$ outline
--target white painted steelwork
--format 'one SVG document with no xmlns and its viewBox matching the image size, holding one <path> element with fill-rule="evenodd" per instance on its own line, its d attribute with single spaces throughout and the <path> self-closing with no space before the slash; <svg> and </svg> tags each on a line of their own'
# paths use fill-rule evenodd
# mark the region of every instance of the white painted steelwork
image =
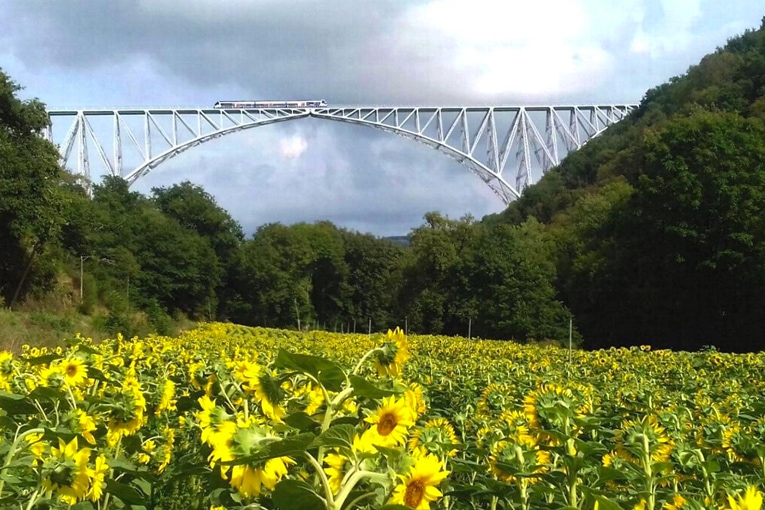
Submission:
<svg viewBox="0 0 765 510">
<path fill-rule="evenodd" d="M 97 154 L 103 173 L 124 178 L 131 184 L 163 162 L 191 148 L 224 135 L 263 125 L 308 117 L 344 122 L 376 128 L 412 139 L 441 151 L 460 162 L 481 178 L 506 204 L 519 197 L 524 187 L 533 183 L 533 178 L 559 164 L 562 158 L 628 115 L 637 104 L 613 105 L 442 107 L 366 107 L 276 108 L 241 109 L 191 108 L 143 108 L 50 110 L 52 126 L 45 134 L 54 143 L 53 130 L 68 122 L 68 128 L 59 146 L 62 165 L 76 164 L 72 171 L 91 183 L 90 142 Z M 111 128 L 94 129 L 93 122 L 108 122 Z M 125 164 L 127 151 L 133 153 L 129 163 Z M 77 157 L 71 154 L 77 146 Z"/>
</svg>

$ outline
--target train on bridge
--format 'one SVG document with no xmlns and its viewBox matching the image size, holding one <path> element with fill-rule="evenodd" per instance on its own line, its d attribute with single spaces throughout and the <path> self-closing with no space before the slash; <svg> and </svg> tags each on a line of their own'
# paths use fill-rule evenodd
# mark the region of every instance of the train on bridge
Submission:
<svg viewBox="0 0 765 510">
<path fill-rule="evenodd" d="M 248 109 L 271 108 L 303 108 L 326 107 L 328 102 L 321 100 L 287 100 L 265 101 L 252 101 L 248 100 L 234 101 L 218 101 L 213 106 L 218 109 Z"/>
</svg>

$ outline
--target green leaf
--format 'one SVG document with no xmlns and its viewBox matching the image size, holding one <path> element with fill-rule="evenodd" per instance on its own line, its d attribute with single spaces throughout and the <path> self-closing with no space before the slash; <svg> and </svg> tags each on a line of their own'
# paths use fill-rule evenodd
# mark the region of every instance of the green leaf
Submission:
<svg viewBox="0 0 765 510">
<path fill-rule="evenodd" d="M 332 426 L 322 433 L 314 442 L 315 445 L 321 445 L 331 447 L 338 447 L 352 449 L 353 438 L 356 433 L 356 430 L 354 426 L 347 424 L 342 424 L 340 425 Z"/>
<path fill-rule="evenodd" d="M 623 510 L 621 506 L 615 502 L 603 496 L 599 495 L 595 495 L 595 499 L 598 501 L 599 510 Z"/>
<path fill-rule="evenodd" d="M 598 466 L 597 468 L 598 478 L 598 482 L 601 483 L 614 480 L 623 480 L 627 479 L 625 475 L 619 470 L 610 467 Z"/>
<path fill-rule="evenodd" d="M 87 369 L 88 377 L 92 379 L 104 382 L 108 382 L 108 380 L 105 376 L 103 372 L 98 369 L 88 365 Z"/>
<path fill-rule="evenodd" d="M 28 396 L 31 399 L 54 402 L 61 402 L 66 400 L 66 395 L 62 392 L 56 389 L 42 386 L 39 386 L 30 392 Z"/>
<path fill-rule="evenodd" d="M 45 355 L 31 358 L 21 358 L 22 361 L 31 364 L 29 365 L 47 364 L 53 361 L 61 358 L 62 356 L 58 354 L 49 354 Z"/>
<path fill-rule="evenodd" d="M 326 508 L 324 499 L 315 492 L 311 486 L 302 481 L 296 480 L 286 479 L 277 484 L 272 495 L 272 499 L 275 507 L 280 510 L 323 510 Z"/>
<path fill-rule="evenodd" d="M 315 431 L 321 427 L 320 423 L 314 420 L 306 413 L 301 411 L 292 414 L 284 418 L 284 422 L 291 427 L 304 432 L 311 432 Z"/>
<path fill-rule="evenodd" d="M 341 391 L 345 379 L 345 375 L 341 368 L 333 362 L 325 358 L 321 357 L 295 353 L 279 349 L 275 363 L 276 368 L 286 368 L 301 371 L 315 377 L 328 391 Z"/>
<path fill-rule="evenodd" d="M 89 501 L 82 501 L 70 507 L 70 510 L 91 510 L 95 508 L 91 502 Z"/>
<path fill-rule="evenodd" d="M 143 505 L 145 502 L 145 497 L 136 489 L 126 484 L 111 479 L 107 479 L 106 490 L 124 502 L 130 504 Z"/>
<path fill-rule="evenodd" d="M 33 414 L 37 413 L 37 408 L 24 396 L 0 391 L 0 409 L 3 409 L 9 416 L 13 416 Z"/>
<path fill-rule="evenodd" d="M 315 434 L 307 433 L 302 433 L 297 435 L 273 442 L 263 446 L 256 454 L 247 457 L 243 457 L 233 461 L 221 462 L 219 464 L 224 466 L 229 465 L 238 465 L 245 464 L 256 465 L 264 462 L 270 459 L 285 456 L 294 456 L 301 455 L 313 443 L 316 438 Z"/>
<path fill-rule="evenodd" d="M 378 387 L 368 381 L 364 378 L 355 375 L 351 375 L 349 378 L 354 390 L 354 394 L 359 397 L 363 397 L 377 399 L 396 394 L 391 390 L 386 390 Z"/>
</svg>

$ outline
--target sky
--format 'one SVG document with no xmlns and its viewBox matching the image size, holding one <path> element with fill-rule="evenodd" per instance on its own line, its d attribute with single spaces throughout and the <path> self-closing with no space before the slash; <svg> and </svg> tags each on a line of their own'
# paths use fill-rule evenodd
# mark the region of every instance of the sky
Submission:
<svg viewBox="0 0 765 510">
<path fill-rule="evenodd" d="M 0 68 L 23 88 L 21 98 L 40 98 L 50 108 L 185 106 L 207 107 L 225 99 L 325 99 L 329 104 L 392 106 L 590 104 L 639 102 L 646 90 L 677 76 L 735 35 L 759 27 L 765 12 L 761 0 L 540 0 L 530 2 L 491 0 L 141 0 L 0 0 Z M 386 132 L 342 123 L 305 119 L 251 129 L 214 140 L 167 161 L 132 186 L 142 193 L 188 180 L 209 192 L 251 235 L 260 224 L 328 220 L 341 227 L 382 236 L 403 235 L 422 224 L 425 212 L 436 211 L 456 219 L 468 214 L 476 218 L 502 211 L 506 205 L 476 175 L 442 153 Z"/>
</svg>

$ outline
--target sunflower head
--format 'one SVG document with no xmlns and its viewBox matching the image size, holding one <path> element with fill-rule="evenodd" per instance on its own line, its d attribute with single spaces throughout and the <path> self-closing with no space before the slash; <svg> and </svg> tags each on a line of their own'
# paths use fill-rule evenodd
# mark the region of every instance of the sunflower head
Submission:
<svg viewBox="0 0 765 510">
<path fill-rule="evenodd" d="M 674 443 L 667 433 L 665 428 L 661 425 L 655 415 L 646 415 L 634 420 L 625 420 L 620 430 L 616 432 L 617 450 L 622 451 L 622 456 L 629 459 L 635 464 L 635 458 L 641 458 L 648 454 L 653 462 L 668 462 L 673 449 Z"/>
<path fill-rule="evenodd" d="M 61 370 L 65 383 L 73 388 L 84 383 L 87 379 L 87 368 L 83 360 L 76 358 L 65 359 L 61 364 Z"/>
<path fill-rule="evenodd" d="M 410 449 L 414 450 L 419 447 L 424 448 L 427 452 L 440 455 L 456 456 L 457 450 L 451 446 L 459 444 L 452 425 L 445 418 L 436 418 L 429 421 L 421 428 L 415 431 L 409 442 Z"/>
<path fill-rule="evenodd" d="M 438 487 L 450 472 L 445 470 L 445 466 L 437 456 L 425 453 L 421 448 L 414 452 L 414 463 L 404 475 L 399 475 L 400 483 L 395 487 L 390 503 L 401 505 L 417 510 L 429 510 L 430 503 L 440 498 L 442 494 Z"/>
<path fill-rule="evenodd" d="M 763 502 L 763 494 L 759 491 L 754 486 L 750 486 L 743 495 L 739 495 L 737 499 L 728 494 L 728 500 L 731 510 L 761 510 Z"/>
<path fill-rule="evenodd" d="M 60 439 L 58 448 L 51 447 L 51 457 L 45 460 L 42 471 L 43 477 L 43 486 L 49 494 L 55 492 L 60 500 L 71 505 L 84 499 L 87 493 L 90 482 L 88 463 L 90 452 L 88 448 L 79 449 L 76 437 L 67 443 Z"/>
<path fill-rule="evenodd" d="M 13 373 L 13 356 L 10 352 L 6 351 L 0 351 L 0 375 L 8 376 Z"/>
<path fill-rule="evenodd" d="M 409 428 L 413 425 L 416 419 L 416 412 L 410 408 L 405 398 L 396 399 L 392 396 L 383 399 L 382 404 L 375 413 L 364 420 L 372 425 L 361 438 L 375 445 L 386 447 L 393 447 L 405 443 L 407 438 Z"/>
<path fill-rule="evenodd" d="M 409 359 L 408 345 L 406 335 L 397 327 L 394 332 L 389 329 L 382 345 L 378 350 L 375 357 L 375 366 L 379 376 L 383 376 L 388 375 L 394 377 L 398 376 L 404 363 Z"/>
</svg>

